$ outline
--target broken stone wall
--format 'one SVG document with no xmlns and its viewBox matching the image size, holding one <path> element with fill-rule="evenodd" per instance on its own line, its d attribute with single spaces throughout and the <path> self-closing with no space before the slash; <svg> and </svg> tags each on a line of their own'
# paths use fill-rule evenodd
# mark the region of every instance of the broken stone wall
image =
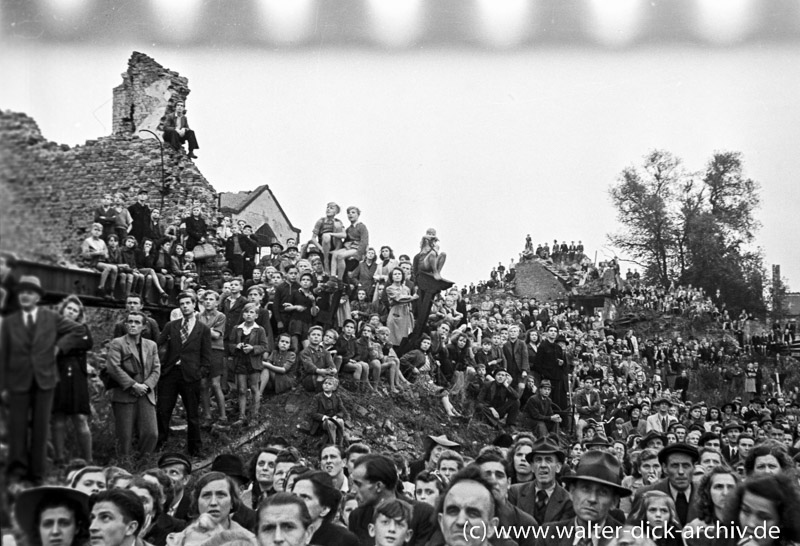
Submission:
<svg viewBox="0 0 800 546">
<path fill-rule="evenodd" d="M 143 129 L 150 130 L 161 136 L 162 123 L 167 113 L 173 111 L 176 103 L 180 101 L 185 101 L 190 91 L 188 87 L 188 79 L 171 70 L 165 68 L 144 53 L 134 52 L 128 62 L 128 70 L 122 74 L 123 82 L 113 90 L 113 134 L 136 134 Z"/>
</svg>

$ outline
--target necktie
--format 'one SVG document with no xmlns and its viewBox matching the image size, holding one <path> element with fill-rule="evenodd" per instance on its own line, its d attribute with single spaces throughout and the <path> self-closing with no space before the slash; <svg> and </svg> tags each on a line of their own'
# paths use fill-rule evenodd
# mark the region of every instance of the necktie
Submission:
<svg viewBox="0 0 800 546">
<path fill-rule="evenodd" d="M 29 332 L 33 330 L 34 325 L 33 318 L 32 314 L 26 314 L 26 319 L 25 323 L 26 327 Z"/>
<path fill-rule="evenodd" d="M 686 523 L 688 512 L 689 503 L 684 492 L 678 492 L 676 499 L 676 510 L 679 520 L 682 525 Z"/>
<path fill-rule="evenodd" d="M 182 344 L 185 344 L 188 338 L 189 334 L 189 325 L 188 320 L 184 319 L 181 329 L 181 338 Z"/>
<path fill-rule="evenodd" d="M 662 433 L 666 433 L 668 428 L 667 425 L 667 420 L 666 418 L 662 418 Z"/>
<path fill-rule="evenodd" d="M 536 494 L 536 498 L 534 508 L 534 517 L 540 524 L 544 524 L 544 517 L 547 504 L 548 498 L 547 494 L 545 490 L 538 490 Z"/>
</svg>

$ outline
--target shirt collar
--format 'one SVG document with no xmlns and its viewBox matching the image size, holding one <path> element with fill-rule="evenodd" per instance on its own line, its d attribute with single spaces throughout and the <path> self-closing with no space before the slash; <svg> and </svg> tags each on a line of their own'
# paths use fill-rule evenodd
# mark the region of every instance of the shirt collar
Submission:
<svg viewBox="0 0 800 546">
<path fill-rule="evenodd" d="M 671 483 L 668 484 L 669 488 L 670 495 L 674 501 L 676 501 L 678 493 L 682 493 L 686 496 L 686 500 L 689 501 L 691 498 L 692 489 L 693 485 L 691 484 L 685 491 L 680 491 L 674 488 Z"/>
<path fill-rule="evenodd" d="M 23 311 L 24 318 L 27 322 L 27 317 L 29 316 L 33 319 L 34 323 L 37 321 L 38 313 L 38 307 L 35 306 L 31 311 Z"/>
</svg>

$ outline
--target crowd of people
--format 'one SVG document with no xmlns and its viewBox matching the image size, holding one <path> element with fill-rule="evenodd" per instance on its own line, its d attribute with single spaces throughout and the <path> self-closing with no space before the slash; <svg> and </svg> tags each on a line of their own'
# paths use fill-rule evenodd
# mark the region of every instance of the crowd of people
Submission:
<svg viewBox="0 0 800 546">
<path fill-rule="evenodd" d="M 38 305 L 45 292 L 36 276 L 8 277 L 11 293 L 2 324 L 0 383 L 8 409 L 9 456 L 6 467 L 17 540 L 49 546 L 123 545 L 317 544 L 500 544 L 512 539 L 495 535 L 464 537 L 464 524 L 580 529 L 595 524 L 621 529 L 616 544 L 631 540 L 631 524 L 672 530 L 679 542 L 649 534 L 656 544 L 734 544 L 697 538 L 697 530 L 728 522 L 759 546 L 800 540 L 796 465 L 800 457 L 800 397 L 764 375 L 755 353 L 735 351 L 705 339 L 638 339 L 633 330 L 617 333 L 609 322 L 575 305 L 460 290 L 440 276 L 444 259 L 435 230 L 426 231 L 414 259 L 385 245 L 375 252 L 357 206 L 347 208 L 348 226 L 336 218 L 341 207 L 330 202 L 306 244 L 274 242 L 262 258 L 247 244 L 253 228 L 224 220 L 208 229 L 197 206 L 157 243 L 160 266 L 173 254 L 169 236 L 185 249 L 223 240 L 227 265 L 214 280 L 199 274 L 188 284 L 179 276 L 171 319 L 163 328 L 143 311 L 144 300 L 133 282 L 99 373 L 113 409 L 118 467 L 93 466 L 87 355 L 94 343 L 80 298 L 67 297 L 55 312 Z M 410 463 L 396 454 L 375 453 L 348 438 L 349 409 L 337 392 L 342 382 L 350 390 L 403 400 L 403 390 L 416 389 L 440 403 L 450 419 L 479 418 L 498 430 L 497 437 L 467 455 L 447 436 L 427 436 L 421 459 Z M 261 397 L 293 390 L 308 392 L 309 433 L 324 437 L 320 453 L 301 453 L 282 437 L 261 445 L 247 465 L 235 452 L 217 456 L 210 472 L 193 475 L 191 458 L 209 453 L 203 437 L 202 421 L 244 427 L 260 423 Z M 618 295 L 620 306 L 647 306 L 661 313 L 713 313 L 709 297 L 690 287 L 653 288 L 638 281 Z M 690 393 L 690 379 L 699 367 L 721 364 L 741 370 L 743 394 L 718 408 Z M 137 272 L 165 292 L 171 286 L 162 267 L 124 270 L 97 253 L 112 250 L 117 231 L 98 221 L 84 246 L 107 284 Z M 180 395 L 187 422 L 186 453 L 164 452 L 172 433 L 171 420 Z M 137 254 L 146 253 L 153 217 L 124 229 Z M 136 473 L 134 455 L 161 452 L 158 468 Z M 754 536 L 755 521 L 780 530 L 769 542 Z M 79 453 L 66 453 L 65 438 L 71 423 Z M 141 218 L 147 196 L 140 195 L 129 216 Z M 66 471 L 63 483 L 48 465 L 48 442 L 55 467 Z M 528 546 L 545 542 L 531 535 L 512 540 Z M 445 288 L 431 298 L 430 285 Z M 589 545 L 572 538 L 563 545 Z"/>
</svg>

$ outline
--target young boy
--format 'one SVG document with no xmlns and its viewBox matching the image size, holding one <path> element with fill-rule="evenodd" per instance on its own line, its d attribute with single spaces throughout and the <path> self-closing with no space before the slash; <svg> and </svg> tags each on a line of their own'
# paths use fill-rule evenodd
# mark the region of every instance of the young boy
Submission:
<svg viewBox="0 0 800 546">
<path fill-rule="evenodd" d="M 299 353 L 301 384 L 308 392 L 319 392 L 322 388 L 323 381 L 329 376 L 336 376 L 337 372 L 331 356 L 322 346 L 323 330 L 321 326 L 312 326 L 308 332 L 308 346 Z"/>
<path fill-rule="evenodd" d="M 118 275 L 118 267 L 109 262 L 109 258 L 107 245 L 101 238 L 103 231 L 103 226 L 99 223 L 93 223 L 90 229 L 90 237 L 84 240 L 81 247 L 81 254 L 87 265 L 101 272 L 101 275 L 98 288 L 98 294 L 108 299 L 113 299 L 113 295 Z"/>
<path fill-rule="evenodd" d="M 106 243 L 108 250 L 109 262 L 117 267 L 118 271 L 118 282 L 123 288 L 125 300 L 130 295 L 134 279 L 133 269 L 126 263 L 125 258 L 119 245 L 118 239 L 116 234 L 112 233 L 108 235 Z"/>
<path fill-rule="evenodd" d="M 368 529 L 370 536 L 374 538 L 375 546 L 401 546 L 412 539 L 413 531 L 410 527 L 413 512 L 411 506 L 404 501 L 398 499 L 382 501 L 375 508 L 372 523 L 369 524 Z"/>
<path fill-rule="evenodd" d="M 356 344 L 357 340 L 355 336 L 356 329 L 354 320 L 350 319 L 345 319 L 343 326 L 342 335 L 336 344 L 337 354 L 335 361 L 336 366 L 339 371 L 347 372 L 351 372 L 360 392 L 367 390 L 369 383 L 369 363 L 364 361 L 359 361 L 357 357 L 358 350 Z"/>
<path fill-rule="evenodd" d="M 312 424 L 311 435 L 317 434 L 322 430 L 328 434 L 328 443 L 340 446 L 344 436 L 344 418 L 347 414 L 342 401 L 336 392 L 340 381 L 334 375 L 324 378 L 322 385 L 322 391 L 313 397 L 315 408 L 311 415 Z"/>
<path fill-rule="evenodd" d="M 476 364 L 482 364 L 485 368 L 487 372 L 491 374 L 496 368 L 501 367 L 503 363 L 502 358 L 502 354 L 498 355 L 497 351 L 494 350 L 493 341 L 494 337 L 484 337 L 481 342 L 481 348 L 475 353 L 475 360 Z M 501 339 L 497 336 L 498 341 Z"/>
</svg>

